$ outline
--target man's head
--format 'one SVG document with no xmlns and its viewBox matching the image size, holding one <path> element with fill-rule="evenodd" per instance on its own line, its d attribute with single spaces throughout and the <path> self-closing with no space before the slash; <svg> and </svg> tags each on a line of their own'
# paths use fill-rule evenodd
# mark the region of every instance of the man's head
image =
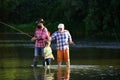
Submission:
<svg viewBox="0 0 120 80">
<path fill-rule="evenodd" d="M 65 27 L 64 26 L 63 22 L 62 24 L 61 22 L 58 26 L 58 30 L 61 32 L 63 32 Z"/>
<path fill-rule="evenodd" d="M 36 21 L 37 24 L 40 23 L 44 24 L 45 23 L 44 19 L 41 18 Z"/>
<path fill-rule="evenodd" d="M 58 26 L 58 28 L 64 28 L 64 24 L 60 23 Z"/>
<path fill-rule="evenodd" d="M 44 23 L 46 22 L 41 18 L 37 21 L 36 22 L 38 26 L 38 28 L 42 28 Z"/>
</svg>

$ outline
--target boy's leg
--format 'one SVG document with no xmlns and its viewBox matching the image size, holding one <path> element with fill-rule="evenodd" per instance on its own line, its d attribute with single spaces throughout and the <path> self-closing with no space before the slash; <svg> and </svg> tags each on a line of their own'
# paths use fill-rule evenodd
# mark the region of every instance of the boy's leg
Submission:
<svg viewBox="0 0 120 80">
<path fill-rule="evenodd" d="M 49 65 L 51 65 L 51 58 L 49 58 L 48 61 Z"/>
<path fill-rule="evenodd" d="M 41 60 L 42 58 L 42 64 L 44 68 L 46 66 L 46 62 L 43 56 L 42 56 Z"/>
<path fill-rule="evenodd" d="M 51 58 L 47 58 L 49 59 L 46 59 L 47 63 L 47 68 L 50 69 L 51 62 Z"/>
</svg>

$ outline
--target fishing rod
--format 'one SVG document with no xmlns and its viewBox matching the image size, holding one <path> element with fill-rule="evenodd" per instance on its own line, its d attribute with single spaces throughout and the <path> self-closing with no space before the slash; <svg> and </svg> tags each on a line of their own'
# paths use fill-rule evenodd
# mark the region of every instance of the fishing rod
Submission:
<svg viewBox="0 0 120 80">
<path fill-rule="evenodd" d="M 11 28 L 12 29 L 13 29 L 29 37 L 32 38 L 32 36 L 16 28 L 15 27 L 5 23 L 0 21 L 0 23 Z"/>
</svg>

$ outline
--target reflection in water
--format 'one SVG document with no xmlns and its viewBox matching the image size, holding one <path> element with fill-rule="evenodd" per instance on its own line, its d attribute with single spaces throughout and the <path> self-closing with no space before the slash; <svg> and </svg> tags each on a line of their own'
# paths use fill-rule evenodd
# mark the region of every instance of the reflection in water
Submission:
<svg viewBox="0 0 120 80">
<path fill-rule="evenodd" d="M 39 69 L 35 68 L 33 69 L 34 71 L 34 76 L 35 80 L 54 80 L 54 73 L 51 73 L 51 69 L 43 68 L 45 69 Z"/>
<path fill-rule="evenodd" d="M 44 75 L 44 80 L 54 80 L 54 73 L 51 73 L 51 69 L 49 69 L 45 68 Z"/>
<path fill-rule="evenodd" d="M 39 80 L 39 75 L 37 69 L 38 68 L 33 68 L 34 74 L 34 76 L 35 80 Z M 41 78 L 41 77 L 40 76 L 40 78 Z"/>
<path fill-rule="evenodd" d="M 58 67 L 57 78 L 57 80 L 69 80 L 70 78 L 70 68 L 68 67 L 64 68 L 60 67 Z"/>
<path fill-rule="evenodd" d="M 40 68 L 33 68 L 34 71 L 34 78 L 35 80 L 69 80 L 70 79 L 70 68 L 67 67 L 59 67 L 57 68 L 57 72 L 55 71 L 55 72 L 51 72 L 51 69 L 43 68 L 41 70 Z M 55 76 L 57 77 L 57 79 L 55 79 Z M 57 74 L 57 75 L 54 75 L 54 74 Z M 52 71 L 54 71 L 53 69 Z M 56 69 L 55 69 L 56 70 Z"/>
</svg>

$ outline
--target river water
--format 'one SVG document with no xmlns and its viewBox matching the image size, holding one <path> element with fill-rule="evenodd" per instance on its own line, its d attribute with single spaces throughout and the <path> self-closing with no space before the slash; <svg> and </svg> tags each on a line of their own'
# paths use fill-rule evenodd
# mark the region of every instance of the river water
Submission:
<svg viewBox="0 0 120 80">
<path fill-rule="evenodd" d="M 119 75 L 120 77 L 120 47 L 118 44 L 114 43 L 101 43 L 89 42 L 91 43 L 86 42 L 82 43 L 78 41 L 74 42 L 77 44 L 70 46 L 70 51 L 71 67 L 69 68 L 66 67 L 64 61 L 62 67 L 57 67 L 56 52 L 55 48 L 55 44 L 52 44 L 51 46 L 53 50 L 53 53 L 55 57 L 55 60 L 52 61 L 52 64 L 50 69 L 43 68 L 41 65 L 41 61 L 40 60 L 39 65 L 36 69 L 31 66 L 33 62 L 34 43 L 32 42 L 30 42 L 29 38 L 25 38 L 20 36 L 16 36 L 12 35 L 4 36 L 0 35 L 2 36 L 0 39 L 0 80 L 120 80 Z"/>
</svg>

